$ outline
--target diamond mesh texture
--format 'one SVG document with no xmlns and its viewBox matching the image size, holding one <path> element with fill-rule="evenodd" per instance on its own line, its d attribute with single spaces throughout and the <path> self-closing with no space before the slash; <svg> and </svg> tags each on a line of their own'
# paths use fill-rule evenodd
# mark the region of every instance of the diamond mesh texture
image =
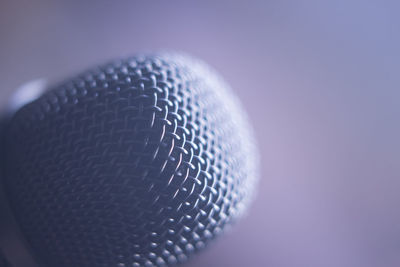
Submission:
<svg viewBox="0 0 400 267">
<path fill-rule="evenodd" d="M 85 73 L 55 88 L 21 109 L 14 115 L 7 132 L 6 167 L 6 180 L 7 192 L 19 223 L 34 251 L 45 266 L 82 267 L 162 266 L 184 261 L 190 254 L 202 248 L 243 212 L 251 197 L 256 178 L 256 154 L 251 131 L 240 105 L 224 82 L 209 67 L 197 60 L 184 55 L 167 53 L 142 55 L 110 63 Z"/>
</svg>

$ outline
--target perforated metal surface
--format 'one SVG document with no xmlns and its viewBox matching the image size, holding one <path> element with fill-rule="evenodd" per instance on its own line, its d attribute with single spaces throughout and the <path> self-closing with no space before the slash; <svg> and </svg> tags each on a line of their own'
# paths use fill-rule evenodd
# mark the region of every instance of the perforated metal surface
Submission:
<svg viewBox="0 0 400 267">
<path fill-rule="evenodd" d="M 250 200 L 256 178 L 256 156 L 251 131 L 241 108 L 228 87 L 214 72 L 197 60 L 177 54 L 159 54 L 155 55 L 143 55 L 111 63 L 88 72 L 55 88 L 17 112 L 8 130 L 6 155 L 7 167 L 6 186 L 17 218 L 35 252 L 46 266 L 107 267 L 167 265 L 186 260 L 187 256 L 202 248 L 231 222 L 241 215 Z"/>
</svg>

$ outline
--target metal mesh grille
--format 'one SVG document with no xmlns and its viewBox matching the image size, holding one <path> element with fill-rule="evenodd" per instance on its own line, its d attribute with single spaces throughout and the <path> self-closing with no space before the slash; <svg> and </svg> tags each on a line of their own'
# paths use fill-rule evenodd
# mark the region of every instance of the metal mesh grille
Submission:
<svg viewBox="0 0 400 267">
<path fill-rule="evenodd" d="M 19 223 L 36 253 L 47 266 L 107 267 L 168 265 L 183 261 L 195 251 L 202 248 L 223 230 L 225 226 L 240 215 L 250 199 L 256 176 L 256 161 L 252 136 L 242 110 L 226 85 L 215 73 L 202 63 L 189 57 L 175 54 L 143 55 L 111 63 L 88 72 L 50 91 L 35 101 L 25 106 L 14 116 L 7 134 L 7 189 Z"/>
<path fill-rule="evenodd" d="M 0 267 L 11 267 L 8 263 L 6 259 L 3 255 L 1 251 L 0 252 Z"/>
</svg>

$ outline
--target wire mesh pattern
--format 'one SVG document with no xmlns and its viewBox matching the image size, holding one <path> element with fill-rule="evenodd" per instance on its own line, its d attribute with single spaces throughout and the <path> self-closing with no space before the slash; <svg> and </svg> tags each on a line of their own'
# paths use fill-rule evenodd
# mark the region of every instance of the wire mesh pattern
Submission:
<svg viewBox="0 0 400 267">
<path fill-rule="evenodd" d="M 5 257 L 3 256 L 1 250 L 0 252 L 0 267 L 10 267 L 10 266 L 7 261 Z"/>
<path fill-rule="evenodd" d="M 203 247 L 243 213 L 251 198 L 257 175 L 257 158 L 251 130 L 241 106 L 228 87 L 215 72 L 203 63 L 186 55 L 163 53 L 142 55 L 113 62 L 87 72 L 55 88 L 21 109 L 14 116 L 7 131 L 6 178 L 7 192 L 19 223 L 34 251 L 45 266 L 86 267 L 165 266 L 185 261 L 189 255 Z"/>
</svg>

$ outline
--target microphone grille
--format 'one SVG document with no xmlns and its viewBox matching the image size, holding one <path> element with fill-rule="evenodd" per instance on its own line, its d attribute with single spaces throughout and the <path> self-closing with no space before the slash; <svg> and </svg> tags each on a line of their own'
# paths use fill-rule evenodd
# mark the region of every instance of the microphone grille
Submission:
<svg viewBox="0 0 400 267">
<path fill-rule="evenodd" d="M 146 54 L 112 62 L 86 72 L 54 88 L 20 109 L 10 122 L 6 135 L 6 190 L 17 219 L 28 241 L 39 258 L 47 266 L 107 267 L 168 265 L 183 261 L 191 254 L 204 246 L 243 213 L 251 198 L 257 175 L 257 157 L 252 131 L 242 108 L 230 89 L 218 75 L 201 61 L 182 54 L 164 53 L 160 54 Z"/>
</svg>

